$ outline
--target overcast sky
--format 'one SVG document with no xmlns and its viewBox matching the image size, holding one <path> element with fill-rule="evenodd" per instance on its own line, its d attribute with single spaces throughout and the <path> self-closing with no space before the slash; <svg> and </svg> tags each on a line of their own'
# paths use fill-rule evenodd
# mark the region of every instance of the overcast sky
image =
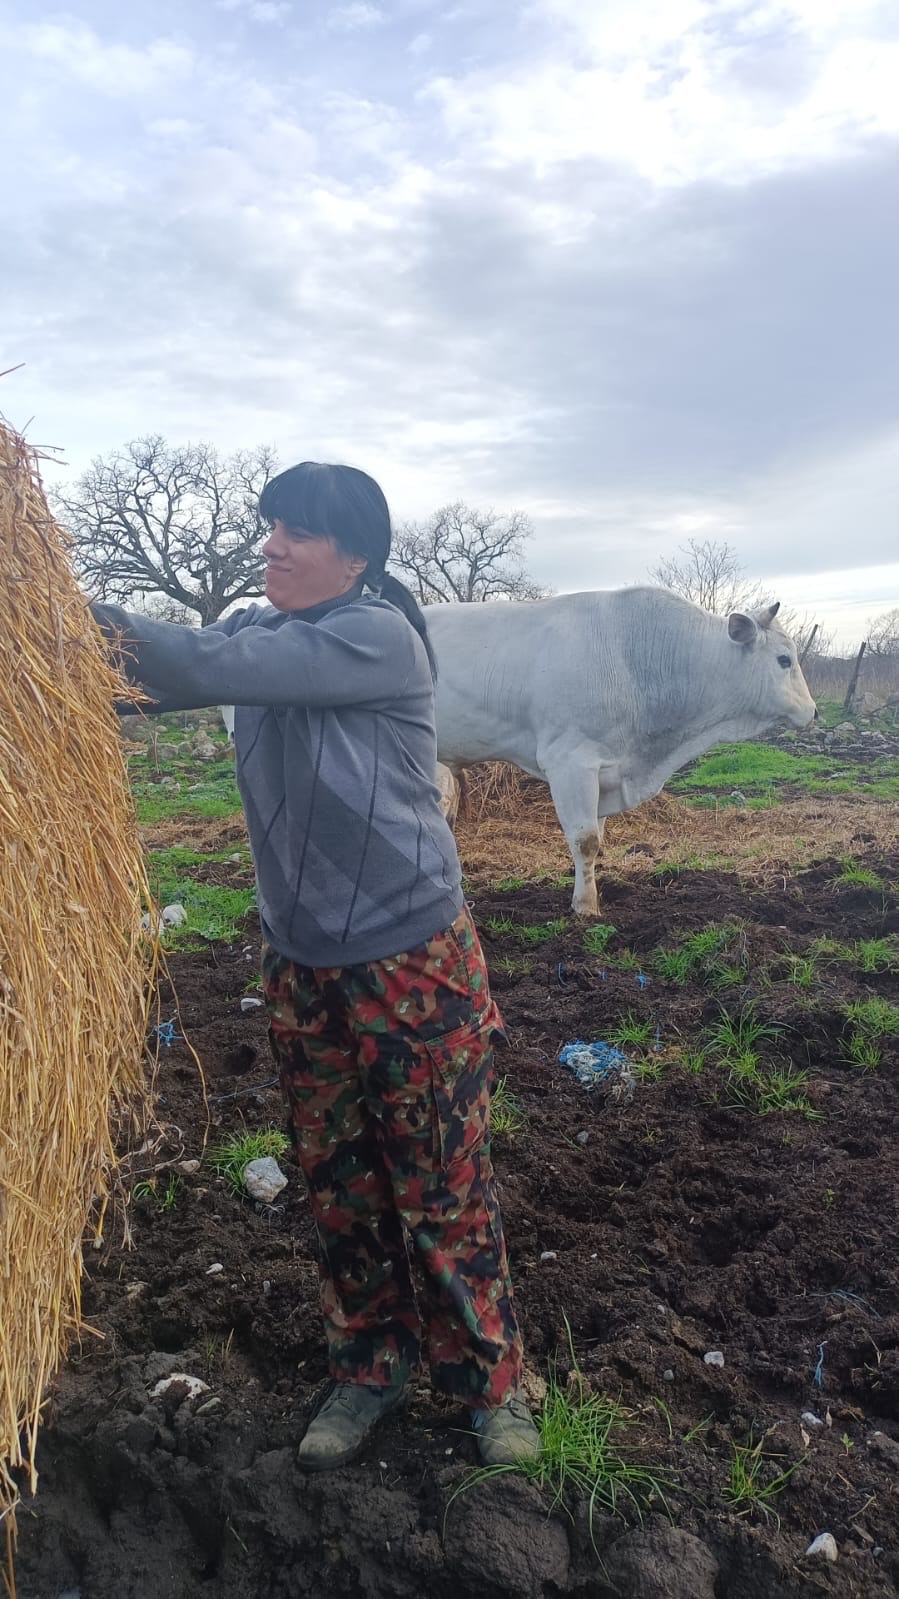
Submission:
<svg viewBox="0 0 899 1599">
<path fill-rule="evenodd" d="M 62 446 L 70 474 L 141 433 L 234 447 L 273 442 L 283 459 L 347 459 L 378 476 L 397 516 L 420 515 L 453 498 L 530 511 L 537 530 L 529 565 L 559 590 L 632 583 L 689 536 L 725 539 L 784 602 L 822 617 L 847 645 L 862 637 L 867 618 L 899 603 L 899 12 L 896 0 L 356 0 L 85 0 L 58 11 L 35 0 L 0 1 L 0 125 L 5 151 L 0 366 L 26 365 L 0 381 L 0 410 L 39 444 Z"/>
</svg>

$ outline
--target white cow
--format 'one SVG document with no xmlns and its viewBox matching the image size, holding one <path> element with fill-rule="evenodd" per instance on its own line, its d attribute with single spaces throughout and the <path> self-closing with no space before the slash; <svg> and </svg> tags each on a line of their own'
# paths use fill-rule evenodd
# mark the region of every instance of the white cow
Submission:
<svg viewBox="0 0 899 1599">
<path fill-rule="evenodd" d="M 658 793 L 671 773 L 716 743 L 755 737 L 781 720 L 802 728 L 818 715 L 789 638 L 775 620 L 778 603 L 755 613 L 716 617 L 662 588 L 639 588 L 574 594 L 536 601 L 432 606 L 426 616 L 438 667 L 437 722 L 439 759 L 453 771 L 487 759 L 506 760 L 547 781 L 575 864 L 573 909 L 582 916 L 597 912 L 595 868 L 606 816 L 630 809 Z"/>
</svg>

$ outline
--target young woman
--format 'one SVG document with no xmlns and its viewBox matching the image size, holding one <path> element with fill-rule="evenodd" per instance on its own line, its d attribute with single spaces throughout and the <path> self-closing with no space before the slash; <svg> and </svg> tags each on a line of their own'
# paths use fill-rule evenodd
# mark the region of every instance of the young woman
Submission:
<svg viewBox="0 0 899 1599">
<path fill-rule="evenodd" d="M 388 506 L 376 482 L 351 467 L 302 463 L 268 483 L 260 508 L 272 531 L 263 548 L 268 606 L 254 604 L 201 631 L 154 622 L 112 606 L 94 605 L 94 616 L 107 636 L 122 636 L 126 669 L 162 710 L 233 702 L 237 773 L 254 858 L 263 942 L 263 984 L 296 1154 L 307 1183 L 319 1238 L 321 1293 L 332 1382 L 299 1447 L 299 1462 L 308 1469 L 329 1469 L 353 1458 L 376 1423 L 402 1401 L 426 1343 L 432 1385 L 469 1407 L 484 1462 L 496 1465 L 539 1455 L 538 1435 L 518 1390 L 522 1356 L 489 1149 L 489 1085 L 494 1034 L 501 1030 L 475 928 L 462 899 L 460 863 L 437 791 L 432 658 L 423 616 L 408 589 L 384 571 L 392 540 Z M 422 1269 L 423 1291 L 415 1301 L 408 1245 Z"/>
</svg>

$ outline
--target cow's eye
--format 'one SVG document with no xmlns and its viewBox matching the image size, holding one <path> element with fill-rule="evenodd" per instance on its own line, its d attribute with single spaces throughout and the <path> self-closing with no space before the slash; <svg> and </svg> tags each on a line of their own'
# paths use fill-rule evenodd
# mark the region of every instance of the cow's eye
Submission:
<svg viewBox="0 0 899 1599">
<path fill-rule="evenodd" d="M 790 668 L 792 664 L 791 656 L 782 654 L 777 657 L 778 664 L 785 669 Z"/>
</svg>

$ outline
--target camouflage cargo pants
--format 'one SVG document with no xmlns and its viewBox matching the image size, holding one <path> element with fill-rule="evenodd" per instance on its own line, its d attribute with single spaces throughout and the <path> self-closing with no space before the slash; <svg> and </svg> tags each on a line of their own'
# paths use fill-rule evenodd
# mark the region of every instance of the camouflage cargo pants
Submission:
<svg viewBox="0 0 899 1599">
<path fill-rule="evenodd" d="M 307 1182 L 320 1244 L 321 1295 L 333 1378 L 384 1385 L 402 1382 L 420 1365 L 423 1321 L 432 1385 L 469 1405 L 499 1405 L 516 1390 L 522 1355 L 489 1150 L 489 1094 L 493 1035 L 502 1025 L 493 1001 L 477 933 L 466 910 L 453 925 L 423 945 L 389 959 L 343 969 L 299 967 L 265 946 L 262 967 L 272 1043 L 288 1105 L 295 1152 Z M 413 1289 L 407 1238 L 423 1270 L 424 1286 L 419 1311 Z"/>
</svg>

